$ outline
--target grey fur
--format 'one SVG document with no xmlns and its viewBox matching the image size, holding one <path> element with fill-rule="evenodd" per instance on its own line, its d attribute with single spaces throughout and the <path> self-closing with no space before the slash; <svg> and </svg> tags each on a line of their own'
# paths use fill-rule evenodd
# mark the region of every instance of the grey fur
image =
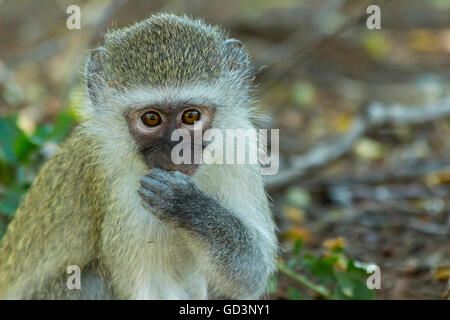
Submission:
<svg viewBox="0 0 450 320">
<path fill-rule="evenodd" d="M 234 291 L 228 296 L 221 296 L 225 298 L 236 298 L 249 297 L 262 290 L 270 271 L 264 260 L 260 246 L 251 232 L 234 213 L 227 209 L 215 199 L 201 191 L 196 185 L 194 180 L 190 177 L 177 171 L 169 172 L 158 169 L 152 169 L 149 174 L 142 177 L 141 186 L 138 191 L 143 200 L 143 205 L 153 214 L 163 221 L 175 227 L 188 231 L 187 236 L 199 242 L 202 249 L 201 254 L 210 256 L 210 260 L 214 262 L 215 273 L 221 277 L 224 282 L 233 282 Z"/>
</svg>

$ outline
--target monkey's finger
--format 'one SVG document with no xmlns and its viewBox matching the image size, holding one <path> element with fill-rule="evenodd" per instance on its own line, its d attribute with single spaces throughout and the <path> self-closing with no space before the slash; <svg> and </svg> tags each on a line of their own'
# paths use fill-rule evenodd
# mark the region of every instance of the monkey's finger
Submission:
<svg viewBox="0 0 450 320">
<path fill-rule="evenodd" d="M 151 180 L 159 182 L 159 183 L 169 185 L 170 183 L 170 176 L 168 171 L 166 171 L 159 169 L 151 169 L 149 173 L 141 178 L 141 180 L 143 180 L 148 183 L 151 183 Z"/>
<path fill-rule="evenodd" d="M 163 177 L 169 174 L 170 171 L 165 170 L 158 168 L 153 168 L 149 170 L 149 175 L 156 177 Z"/>
<path fill-rule="evenodd" d="M 144 200 L 152 205 L 156 204 L 159 201 L 161 201 L 161 198 L 156 194 L 150 190 L 146 188 L 141 187 L 138 189 L 138 193 L 141 197 Z"/>
<path fill-rule="evenodd" d="M 157 216 L 159 215 L 158 213 L 158 209 L 155 207 L 151 205 L 151 204 L 144 200 L 143 202 L 142 200 L 142 204 L 145 209 L 149 210 L 152 214 Z"/>
<path fill-rule="evenodd" d="M 166 171 L 159 169 L 151 169 L 150 172 L 149 176 L 161 182 L 171 184 L 185 184 L 189 183 L 191 178 L 188 176 L 178 171 Z"/>
<path fill-rule="evenodd" d="M 170 188 L 169 184 L 156 179 L 150 176 L 146 175 L 141 178 L 140 183 L 143 188 L 151 191 L 156 194 L 160 195 L 165 192 L 166 193 L 170 192 L 169 188 Z"/>
<path fill-rule="evenodd" d="M 171 177 L 171 173 L 172 172 L 163 170 L 156 168 L 152 169 L 151 169 L 148 176 L 149 176 L 159 181 L 164 182 L 170 181 Z"/>
<path fill-rule="evenodd" d="M 145 191 L 141 196 L 142 196 L 142 200 L 141 202 L 144 208 L 150 211 L 151 215 L 152 214 L 162 221 L 170 221 L 171 219 L 164 215 L 162 210 L 161 209 L 161 208 L 156 205 L 153 204 L 153 202 L 149 201 L 145 195 L 144 196 Z M 161 200 L 160 200 L 158 201 L 163 201 Z"/>
</svg>

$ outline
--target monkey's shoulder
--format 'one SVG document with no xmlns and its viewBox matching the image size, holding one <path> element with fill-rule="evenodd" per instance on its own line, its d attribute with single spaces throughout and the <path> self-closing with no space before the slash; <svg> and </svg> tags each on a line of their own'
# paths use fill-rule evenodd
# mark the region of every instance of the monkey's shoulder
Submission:
<svg viewBox="0 0 450 320">
<path fill-rule="evenodd" d="M 77 127 L 72 134 L 62 143 L 58 149 L 41 168 L 26 196 L 20 208 L 26 207 L 28 203 L 32 203 L 35 211 L 41 209 L 46 212 L 65 211 L 64 208 L 74 207 L 83 207 L 91 205 L 102 200 L 100 185 L 104 185 L 105 177 L 98 163 L 98 157 L 93 139 L 85 136 Z"/>
</svg>

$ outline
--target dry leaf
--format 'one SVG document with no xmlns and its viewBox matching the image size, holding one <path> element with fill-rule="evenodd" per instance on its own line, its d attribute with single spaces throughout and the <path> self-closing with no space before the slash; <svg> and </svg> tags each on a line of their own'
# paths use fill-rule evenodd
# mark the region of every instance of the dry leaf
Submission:
<svg viewBox="0 0 450 320">
<path fill-rule="evenodd" d="M 434 274 L 435 279 L 442 280 L 450 279 L 450 266 L 445 266 L 441 267 L 438 267 L 435 273 Z"/>
<path fill-rule="evenodd" d="M 300 239 L 304 242 L 309 242 L 311 239 L 311 234 L 309 230 L 305 228 L 299 226 L 295 226 L 290 229 L 286 232 L 284 233 L 284 237 L 289 240 L 296 241 Z"/>
<path fill-rule="evenodd" d="M 338 250 L 339 249 L 345 247 L 345 239 L 342 237 L 337 237 L 339 238 L 329 239 L 328 239 L 323 242 L 323 246 L 332 251 Z"/>
</svg>

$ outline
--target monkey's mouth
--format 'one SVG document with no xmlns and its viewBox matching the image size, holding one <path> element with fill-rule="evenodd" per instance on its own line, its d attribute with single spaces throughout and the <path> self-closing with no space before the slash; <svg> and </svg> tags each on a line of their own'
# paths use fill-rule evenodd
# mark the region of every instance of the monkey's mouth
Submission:
<svg viewBox="0 0 450 320">
<path fill-rule="evenodd" d="M 191 176 L 192 176 L 195 170 L 187 169 L 183 169 L 185 170 L 167 170 L 170 171 L 178 171 L 186 175 Z"/>
<path fill-rule="evenodd" d="M 147 156 L 145 157 L 146 163 L 149 169 L 156 168 L 166 171 L 178 171 L 182 173 L 192 177 L 195 173 L 199 166 L 198 164 L 192 163 L 187 163 L 175 164 L 170 157 L 165 155 L 161 155 L 160 157 L 155 157 Z"/>
<path fill-rule="evenodd" d="M 198 166 L 196 165 L 185 165 L 181 164 L 183 165 L 177 165 L 162 167 L 159 168 L 166 171 L 177 171 L 189 176 L 192 177 L 196 171 L 196 170 Z"/>
</svg>

